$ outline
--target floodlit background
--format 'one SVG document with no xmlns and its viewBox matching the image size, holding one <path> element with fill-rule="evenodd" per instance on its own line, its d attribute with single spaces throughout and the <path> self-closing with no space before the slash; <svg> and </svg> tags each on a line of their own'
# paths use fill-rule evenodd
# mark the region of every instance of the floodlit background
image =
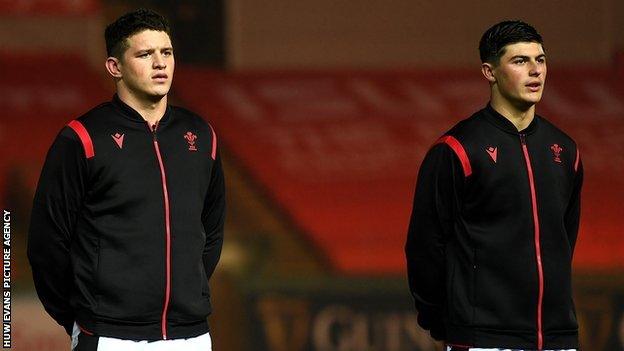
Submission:
<svg viewBox="0 0 624 351">
<path fill-rule="evenodd" d="M 452 125 L 486 104 L 489 90 L 479 72 L 478 41 L 488 26 L 505 19 L 520 19 L 533 24 L 544 37 L 549 69 L 545 95 L 537 110 L 578 140 L 585 169 L 582 224 L 574 260 L 575 295 L 583 350 L 624 350 L 624 237 L 621 225 L 624 209 L 624 2 L 613 0 L 545 1 L 288 0 L 146 1 L 57 0 L 0 0 L 0 205 L 12 212 L 12 341 L 14 350 L 69 350 L 69 338 L 45 313 L 35 294 L 24 246 L 33 194 L 45 154 L 56 134 L 65 124 L 113 95 L 113 84 L 105 72 L 104 27 L 120 15 L 138 7 L 150 7 L 166 15 L 172 23 L 176 65 L 171 102 L 201 113 L 217 129 L 227 179 L 228 213 L 223 257 L 211 282 L 214 308 L 210 321 L 215 350 L 318 351 L 433 351 L 428 334 L 418 328 L 407 286 L 403 250 L 418 165 L 431 143 Z"/>
</svg>

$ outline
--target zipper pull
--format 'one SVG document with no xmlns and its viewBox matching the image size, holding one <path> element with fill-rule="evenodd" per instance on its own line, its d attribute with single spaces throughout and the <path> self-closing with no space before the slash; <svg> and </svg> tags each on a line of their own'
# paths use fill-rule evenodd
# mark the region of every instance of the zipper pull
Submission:
<svg viewBox="0 0 624 351">
<path fill-rule="evenodd" d="M 147 120 L 146 123 L 148 127 L 153 136 L 154 141 L 156 141 L 156 132 L 158 123 L 157 121 L 154 125 L 150 125 L 150 124 Z"/>
<path fill-rule="evenodd" d="M 520 137 L 522 145 L 526 145 L 526 134 L 522 133 L 521 132 Z"/>
</svg>

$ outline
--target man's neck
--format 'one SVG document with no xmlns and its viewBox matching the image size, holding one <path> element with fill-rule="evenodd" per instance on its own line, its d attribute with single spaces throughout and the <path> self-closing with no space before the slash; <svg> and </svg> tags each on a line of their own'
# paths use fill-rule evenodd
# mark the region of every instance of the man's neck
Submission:
<svg viewBox="0 0 624 351">
<path fill-rule="evenodd" d="M 519 108 L 510 103 L 506 100 L 499 96 L 493 94 L 490 101 L 492 108 L 511 122 L 512 122 L 518 131 L 521 131 L 528 127 L 533 120 L 535 115 L 535 104 L 532 105 L 525 109 L 523 108 Z"/>
<path fill-rule="evenodd" d="M 159 99 L 154 101 L 142 99 L 138 98 L 130 92 L 125 89 L 118 89 L 117 92 L 119 99 L 137 111 L 148 123 L 151 126 L 155 125 L 164 115 L 167 107 L 167 95 L 166 95 Z"/>
</svg>

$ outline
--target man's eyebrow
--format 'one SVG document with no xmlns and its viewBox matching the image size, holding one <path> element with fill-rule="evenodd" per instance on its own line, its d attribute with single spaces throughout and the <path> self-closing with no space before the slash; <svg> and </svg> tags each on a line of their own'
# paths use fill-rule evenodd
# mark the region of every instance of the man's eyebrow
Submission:
<svg viewBox="0 0 624 351">
<path fill-rule="evenodd" d="M 525 59 L 530 59 L 531 57 L 532 56 L 524 55 L 514 55 L 508 60 L 512 60 L 520 58 Z M 543 53 L 538 55 L 534 58 L 543 58 L 547 56 Z"/>
<path fill-rule="evenodd" d="M 152 48 L 137 48 L 139 49 L 135 49 L 135 53 L 143 53 L 148 52 L 152 52 L 155 50 Z"/>
<path fill-rule="evenodd" d="M 157 51 L 155 50 L 164 51 L 168 50 L 173 51 L 173 47 L 164 47 L 160 48 L 139 48 L 135 50 L 135 53 L 151 53 Z"/>
</svg>

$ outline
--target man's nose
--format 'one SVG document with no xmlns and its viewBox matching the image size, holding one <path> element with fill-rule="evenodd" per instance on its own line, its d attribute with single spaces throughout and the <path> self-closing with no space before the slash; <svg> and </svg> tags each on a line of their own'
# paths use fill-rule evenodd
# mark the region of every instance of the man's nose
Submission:
<svg viewBox="0 0 624 351">
<path fill-rule="evenodd" d="M 540 76 L 543 72 L 543 68 L 541 64 L 536 62 L 531 62 L 530 65 L 529 75 L 532 76 L 536 77 Z"/>
<path fill-rule="evenodd" d="M 155 68 L 166 68 L 166 66 L 167 66 L 163 56 L 162 55 L 157 53 L 152 57 L 154 57 L 153 66 Z"/>
</svg>

